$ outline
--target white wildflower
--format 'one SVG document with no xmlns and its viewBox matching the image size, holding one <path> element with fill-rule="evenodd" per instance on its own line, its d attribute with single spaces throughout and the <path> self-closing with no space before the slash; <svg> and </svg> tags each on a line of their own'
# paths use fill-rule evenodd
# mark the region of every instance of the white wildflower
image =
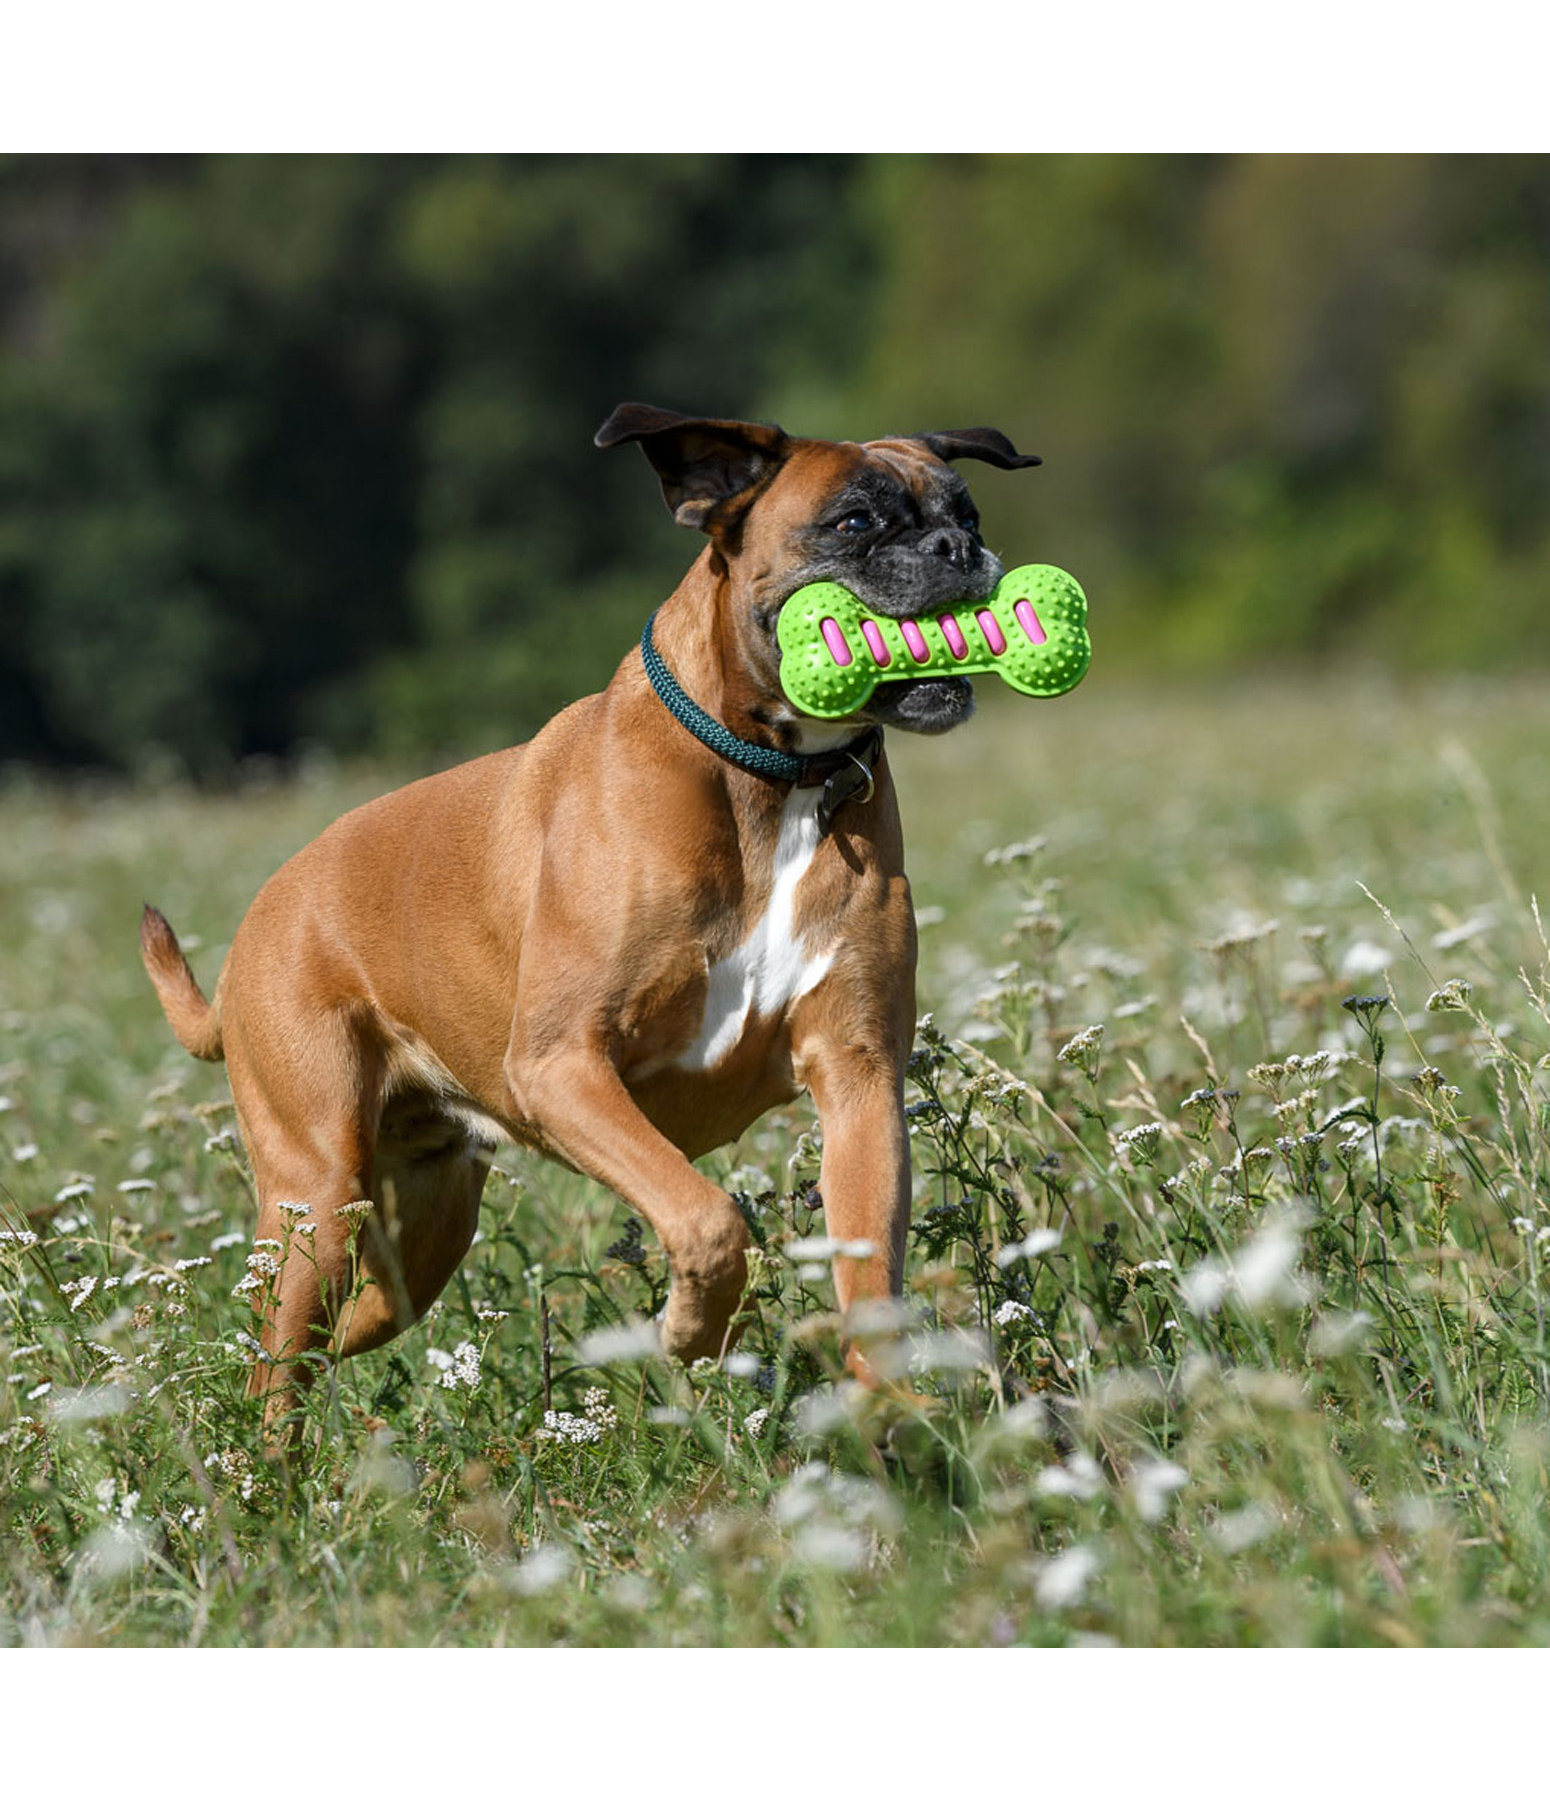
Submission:
<svg viewBox="0 0 1550 1800">
<path fill-rule="evenodd" d="M 133 1569 L 152 1552 L 154 1535 L 144 1523 L 115 1520 L 93 1533 L 77 1553 L 76 1567 L 82 1580 L 93 1583 L 111 1580 Z"/>
<path fill-rule="evenodd" d="M 58 1390 L 51 1398 L 50 1412 L 57 1421 L 70 1424 L 84 1423 L 119 1414 L 127 1410 L 135 1397 L 125 1386 L 99 1385 L 85 1388 Z"/>
<path fill-rule="evenodd" d="M 983 860 L 986 866 L 995 866 L 1030 860 L 1040 853 L 1046 846 L 1047 840 L 1040 835 L 1029 839 L 985 851 Z"/>
<path fill-rule="evenodd" d="M 1450 949 L 1469 941 L 1491 928 L 1495 923 L 1495 914 L 1488 909 L 1474 915 L 1459 925 L 1435 933 L 1431 939 L 1432 947 L 1440 949 Z"/>
<path fill-rule="evenodd" d="M 1465 979 L 1455 978 L 1445 982 L 1441 988 L 1430 994 L 1425 1004 L 1425 1010 L 1429 1012 L 1466 1011 L 1474 985 Z"/>
<path fill-rule="evenodd" d="M 1209 1257 L 1180 1276 L 1180 1291 L 1187 1307 L 1201 1317 L 1217 1312 L 1230 1297 L 1252 1313 L 1277 1305 L 1302 1305 L 1311 1295 L 1309 1283 L 1295 1271 L 1302 1249 L 1301 1219 L 1293 1213 L 1271 1219 L 1234 1254 L 1223 1258 Z"/>
<path fill-rule="evenodd" d="M 1100 1565 L 1098 1553 L 1093 1547 L 1078 1544 L 1045 1561 L 1035 1579 L 1034 1590 L 1037 1603 L 1046 1610 L 1061 1610 L 1079 1603 Z"/>
<path fill-rule="evenodd" d="M 1088 1027 L 1067 1042 L 1057 1053 L 1057 1061 L 1080 1068 L 1091 1080 L 1095 1075 L 1100 1056 L 1104 1031 L 1104 1026 L 1100 1023 Z"/>
<path fill-rule="evenodd" d="M 1115 1146 L 1132 1160 L 1147 1164 L 1153 1160 L 1163 1133 L 1163 1126 L 1157 1121 L 1145 1121 L 1116 1135 L 1114 1140 Z"/>
<path fill-rule="evenodd" d="M 823 1437 L 841 1429 L 851 1421 L 851 1409 L 844 1392 L 834 1390 L 816 1390 L 805 1395 L 798 1401 L 792 1415 L 793 1426 L 799 1435 Z"/>
<path fill-rule="evenodd" d="M 583 1395 L 583 1412 L 604 1434 L 618 1425 L 617 1409 L 611 1404 L 607 1390 L 601 1387 L 591 1387 Z"/>
<path fill-rule="evenodd" d="M 1077 1449 L 1062 1463 L 1042 1470 L 1034 1482 L 1035 1491 L 1042 1495 L 1067 1497 L 1082 1501 L 1093 1500 L 1104 1490 L 1104 1480 L 1101 1468 L 1089 1453 Z"/>
<path fill-rule="evenodd" d="M 1275 1513 L 1261 1502 L 1252 1502 L 1243 1507 L 1220 1516 L 1210 1523 L 1211 1533 L 1224 1550 L 1231 1554 L 1250 1548 L 1277 1530 L 1280 1522 Z"/>
<path fill-rule="evenodd" d="M 462 1386 L 471 1390 L 479 1387 L 481 1379 L 481 1353 L 477 1346 L 468 1341 L 463 1341 L 454 1349 L 451 1370 L 443 1375 L 441 1385 L 448 1387 Z"/>
<path fill-rule="evenodd" d="M 1129 1473 L 1129 1489 L 1138 1513 L 1145 1522 L 1155 1524 L 1164 1517 L 1171 1496 L 1188 1483 L 1188 1473 L 1176 1463 L 1162 1459 L 1150 1458 L 1138 1462 Z"/>
<path fill-rule="evenodd" d="M 981 1333 L 959 1330 L 944 1330 L 912 1334 L 904 1340 L 908 1353 L 908 1370 L 916 1375 L 937 1371 L 967 1371 L 991 1366 L 992 1360 L 989 1346 Z"/>
<path fill-rule="evenodd" d="M 531 1597 L 547 1592 L 565 1579 L 572 1566 L 573 1558 L 569 1550 L 559 1544 L 546 1542 L 531 1550 L 516 1566 L 507 1578 L 510 1586 L 519 1594 Z"/>
<path fill-rule="evenodd" d="M 846 1240 L 832 1237 L 796 1238 L 785 1247 L 785 1255 L 792 1260 L 802 1262 L 819 1262 L 839 1257 L 861 1260 L 868 1260 L 876 1254 L 876 1245 L 869 1239 Z"/>
<path fill-rule="evenodd" d="M 1394 961 L 1395 953 L 1393 949 L 1366 939 L 1358 939 L 1349 946 L 1340 962 L 1340 972 L 1343 977 L 1358 978 L 1380 973 Z"/>
<path fill-rule="evenodd" d="M 761 1407 L 748 1415 L 743 1428 L 745 1433 L 749 1438 L 756 1439 L 761 1436 L 769 1417 L 769 1408 Z"/>
<path fill-rule="evenodd" d="M 1050 1228 L 1038 1228 L 1029 1233 L 1027 1237 L 998 1251 L 995 1259 L 998 1267 L 1006 1268 L 1021 1260 L 1029 1260 L 1044 1255 L 1058 1247 L 1061 1241 L 1061 1232 Z"/>
<path fill-rule="evenodd" d="M 71 1296 L 70 1309 L 73 1313 L 79 1311 L 95 1290 L 98 1284 L 98 1277 L 86 1276 L 71 1282 L 61 1284 L 60 1292 Z"/>
<path fill-rule="evenodd" d="M 563 1443 L 586 1444 L 599 1442 L 603 1435 L 603 1428 L 596 1420 L 578 1416 L 569 1412 L 550 1409 L 544 1413 L 544 1426 L 535 1434 L 539 1439 Z"/>
<path fill-rule="evenodd" d="M 867 1541 L 860 1533 L 849 1527 L 820 1519 L 799 1527 L 792 1540 L 797 1560 L 811 1565 L 843 1572 L 855 1571 L 865 1564 L 867 1557 Z"/>
<path fill-rule="evenodd" d="M 586 1335 L 576 1345 L 577 1361 L 583 1365 L 602 1365 L 645 1361 L 660 1355 L 660 1344 L 657 1326 L 649 1321 L 637 1318 L 615 1327 L 607 1327 Z"/>
<path fill-rule="evenodd" d="M 1373 1314 L 1360 1310 L 1346 1313 L 1332 1312 L 1322 1314 L 1315 1322 L 1309 1336 L 1309 1352 L 1316 1356 L 1333 1357 L 1343 1355 L 1359 1345 L 1374 1322 Z"/>
<path fill-rule="evenodd" d="M 1010 1299 L 1005 1301 L 998 1307 L 993 1316 L 994 1323 L 1002 1328 L 1035 1320 L 1036 1316 L 1032 1308 L 1021 1302 Z"/>
</svg>

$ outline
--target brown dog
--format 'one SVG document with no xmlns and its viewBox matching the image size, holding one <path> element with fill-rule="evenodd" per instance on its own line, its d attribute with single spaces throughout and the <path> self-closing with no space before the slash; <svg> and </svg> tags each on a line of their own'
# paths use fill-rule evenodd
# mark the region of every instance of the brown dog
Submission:
<svg viewBox="0 0 1550 1800">
<path fill-rule="evenodd" d="M 878 726 L 939 733 L 966 719 L 973 703 L 964 679 L 884 682 L 854 718 L 828 725 L 800 716 L 781 693 L 774 623 L 787 596 L 814 579 L 838 580 L 877 611 L 908 618 L 989 594 L 1001 574 L 952 459 L 969 455 L 1006 469 L 1034 464 L 994 430 L 952 432 L 859 445 L 790 438 L 775 426 L 693 418 L 628 403 L 598 431 L 599 446 L 641 442 L 676 518 L 711 540 L 654 621 L 655 689 L 641 648 L 627 655 L 606 690 L 568 707 L 531 741 L 412 784 L 345 815 L 269 879 L 241 924 L 208 1005 L 164 917 L 146 908 L 141 953 L 175 1034 L 194 1056 L 225 1060 L 260 1199 L 259 1235 L 280 1239 L 285 1208 L 310 1207 L 314 1261 L 290 1254 L 262 1311 L 263 1352 L 251 1382 L 277 1416 L 318 1351 L 349 1355 L 383 1344 L 425 1312 L 470 1247 L 493 1145 L 516 1140 L 610 1186 L 656 1230 L 672 1268 L 661 1346 L 684 1360 L 723 1352 L 745 1280 L 746 1227 L 734 1204 L 690 1160 L 734 1139 L 770 1107 L 810 1091 L 822 1126 L 821 1190 L 828 1232 L 876 1247 L 835 1267 L 839 1304 L 899 1295 L 911 1194 L 902 1082 L 913 1039 L 915 934 L 897 807 Z M 373 1202 L 359 1252 L 370 1283 L 345 1310 L 350 1234 L 341 1206 Z"/>
</svg>

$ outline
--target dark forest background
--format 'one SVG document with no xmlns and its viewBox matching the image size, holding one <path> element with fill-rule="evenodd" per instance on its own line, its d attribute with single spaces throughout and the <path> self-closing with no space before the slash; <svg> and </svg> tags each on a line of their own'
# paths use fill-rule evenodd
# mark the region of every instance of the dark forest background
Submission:
<svg viewBox="0 0 1550 1800">
<path fill-rule="evenodd" d="M 1145 158 L 481 157 L 12 158 L 0 163 L 0 760 L 220 775 L 242 758 L 315 744 L 423 761 L 519 740 L 568 699 L 601 684 L 700 542 L 673 526 L 639 454 L 595 452 L 591 433 L 618 399 L 775 419 L 794 432 L 854 437 L 992 423 L 1047 462 L 1033 474 L 973 476 L 990 538 L 1009 560 L 1059 562 L 1088 587 L 1099 666 L 1117 677 L 1381 661 L 1399 669 L 1515 668 L 1550 661 L 1550 160 L 1470 157 Z"/>
</svg>

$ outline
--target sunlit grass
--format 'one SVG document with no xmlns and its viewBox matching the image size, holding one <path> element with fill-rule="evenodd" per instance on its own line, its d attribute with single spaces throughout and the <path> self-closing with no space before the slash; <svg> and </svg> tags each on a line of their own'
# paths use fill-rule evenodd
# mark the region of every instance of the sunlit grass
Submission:
<svg viewBox="0 0 1550 1800">
<path fill-rule="evenodd" d="M 817 1153 L 807 1109 L 772 1116 L 706 1166 L 742 1199 L 758 1244 L 743 1341 L 722 1368 L 668 1369 L 631 1322 L 656 1310 L 666 1276 L 658 1249 L 612 1197 L 547 1163 L 502 1156 L 475 1249 L 425 1325 L 314 1391 L 303 1473 L 266 1461 L 244 1382 L 249 1286 L 306 1246 L 306 1216 L 260 1247 L 222 1078 L 173 1046 L 134 955 L 139 903 L 152 898 L 190 938 L 205 977 L 262 877 L 332 817 L 394 777 L 325 771 L 223 799 L 10 786 L 0 814 L 0 1524 L 5 1544 L 0 1633 L 7 1642 L 294 1643 L 1528 1643 L 1548 1638 L 1546 1261 L 1550 1256 L 1546 951 L 1531 898 L 1544 884 L 1545 692 L 1527 683 L 1406 691 L 1349 682 L 1156 695 L 1108 692 L 1096 681 L 1056 706 L 1001 703 L 949 739 L 894 746 L 922 931 L 921 1030 L 909 1093 L 917 1185 L 907 1310 L 872 1321 L 874 1354 L 900 1374 L 900 1395 L 869 1394 L 844 1381 L 831 1311 L 833 1245 L 809 1200 Z"/>
</svg>

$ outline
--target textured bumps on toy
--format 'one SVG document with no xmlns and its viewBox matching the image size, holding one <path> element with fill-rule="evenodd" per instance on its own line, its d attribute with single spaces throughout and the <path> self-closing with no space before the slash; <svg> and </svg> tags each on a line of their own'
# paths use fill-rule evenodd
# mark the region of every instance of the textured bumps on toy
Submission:
<svg viewBox="0 0 1550 1800">
<path fill-rule="evenodd" d="M 1049 698 L 1068 692 L 1083 678 L 1091 658 L 1084 591 L 1068 573 L 1049 565 L 1023 565 L 1008 572 L 988 599 L 964 603 L 948 611 L 902 620 L 873 612 L 837 583 L 821 582 L 802 587 L 785 602 L 777 626 L 782 687 L 795 706 L 814 718 L 843 718 L 864 705 L 878 681 L 996 673 L 1018 693 Z"/>
</svg>

